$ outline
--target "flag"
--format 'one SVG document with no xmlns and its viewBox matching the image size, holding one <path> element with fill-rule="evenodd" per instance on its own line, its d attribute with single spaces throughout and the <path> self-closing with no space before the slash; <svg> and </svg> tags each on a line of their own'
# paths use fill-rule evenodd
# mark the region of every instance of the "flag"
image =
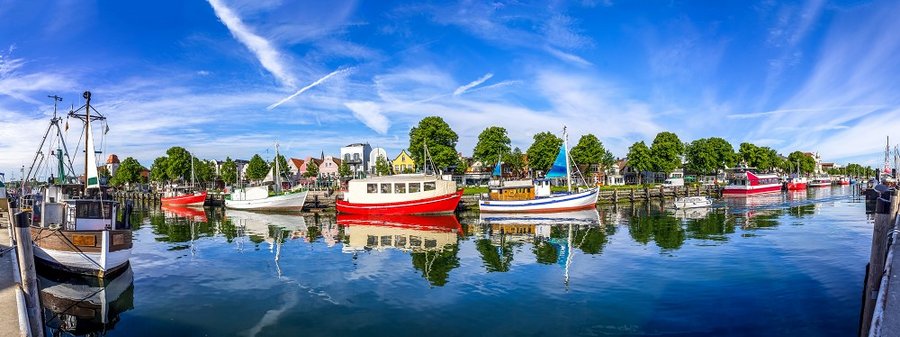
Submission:
<svg viewBox="0 0 900 337">
<path fill-rule="evenodd" d="M 108 133 L 110 129 L 109 129 L 108 125 L 109 124 L 105 125 L 104 135 Z"/>
<path fill-rule="evenodd" d="M 65 126 L 65 131 L 68 131 L 69 127 L 68 121 L 67 119 Z"/>
</svg>

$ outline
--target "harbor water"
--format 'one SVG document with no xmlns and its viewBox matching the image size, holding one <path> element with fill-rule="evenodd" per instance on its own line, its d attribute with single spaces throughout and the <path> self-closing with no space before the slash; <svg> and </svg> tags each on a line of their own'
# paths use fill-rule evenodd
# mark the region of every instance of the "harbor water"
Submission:
<svg viewBox="0 0 900 337">
<path fill-rule="evenodd" d="M 48 335 L 167 336 L 622 336 L 851 336 L 858 328 L 860 295 L 871 239 L 872 221 L 865 211 L 865 202 L 844 186 L 762 197 L 716 200 L 713 208 L 673 211 L 658 203 L 610 206 L 569 216 L 523 217 L 469 213 L 437 218 L 406 217 L 364 218 L 329 215 L 303 216 L 242 212 L 213 208 L 202 210 L 149 208 L 136 212 L 133 254 L 128 270 L 101 284 L 91 280 L 76 280 L 41 272 L 42 299 Z"/>
</svg>

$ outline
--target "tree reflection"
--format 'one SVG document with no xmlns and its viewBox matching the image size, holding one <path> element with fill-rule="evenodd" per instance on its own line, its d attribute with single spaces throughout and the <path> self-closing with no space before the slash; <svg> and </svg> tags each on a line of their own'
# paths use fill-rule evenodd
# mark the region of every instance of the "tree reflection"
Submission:
<svg viewBox="0 0 900 337">
<path fill-rule="evenodd" d="M 422 273 L 422 277 L 429 281 L 432 286 L 444 286 L 448 281 L 450 271 L 460 266 L 459 260 L 457 254 L 459 249 L 457 245 L 446 245 L 443 249 L 428 251 L 429 250 L 412 252 L 412 263 L 414 267 Z"/>
<path fill-rule="evenodd" d="M 615 226 L 585 226 L 583 227 L 576 227 L 573 237 L 573 245 L 587 254 L 600 254 L 603 248 L 608 242 L 610 236 L 615 234 Z"/>
<path fill-rule="evenodd" d="M 682 246 L 686 238 L 685 231 L 681 224 L 680 220 L 664 213 L 659 213 L 647 211 L 645 214 L 635 214 L 631 217 L 629 225 L 629 233 L 633 240 L 643 244 L 648 244 L 653 239 L 659 247 L 665 249 L 677 249 Z"/>
<path fill-rule="evenodd" d="M 480 239 L 476 241 L 476 249 L 481 255 L 485 267 L 488 272 L 504 272 L 509 271 L 513 258 L 513 248 L 511 244 L 506 242 L 501 238 L 500 246 L 494 246 L 490 239 Z"/>
<path fill-rule="evenodd" d="M 734 224 L 728 220 L 725 213 L 719 212 L 711 212 L 705 218 L 688 220 L 687 225 L 687 229 L 690 234 L 690 237 L 696 239 L 722 241 L 727 240 L 726 234 L 735 233 Z"/>
<path fill-rule="evenodd" d="M 802 218 L 806 216 L 815 214 L 816 206 L 815 204 L 809 204 L 807 205 L 802 205 L 790 207 L 787 211 L 787 213 L 797 218 Z"/>
<path fill-rule="evenodd" d="M 537 240 L 533 243 L 532 250 L 536 258 L 536 261 L 541 264 L 553 264 L 558 261 L 560 252 L 559 247 L 551 243 L 546 240 Z"/>
</svg>

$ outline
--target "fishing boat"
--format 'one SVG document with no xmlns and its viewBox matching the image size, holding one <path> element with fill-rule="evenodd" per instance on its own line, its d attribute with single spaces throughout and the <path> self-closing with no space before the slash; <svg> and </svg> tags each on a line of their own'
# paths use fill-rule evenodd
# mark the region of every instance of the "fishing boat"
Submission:
<svg viewBox="0 0 900 337">
<path fill-rule="evenodd" d="M 199 207 L 203 206 L 207 197 L 207 190 L 198 191 L 195 184 L 194 165 L 194 159 L 191 155 L 191 186 L 182 186 L 172 185 L 165 189 L 160 199 L 162 205 L 176 206 Z"/>
<path fill-rule="evenodd" d="M 435 175 L 425 174 L 401 174 L 397 175 L 355 179 L 348 182 L 348 190 L 341 199 L 336 200 L 336 209 L 338 213 L 349 214 L 390 215 L 443 214 L 454 213 L 462 196 L 462 190 L 457 188 L 455 181 L 444 180 Z"/>
<path fill-rule="evenodd" d="M 677 198 L 674 202 L 674 206 L 676 209 L 699 208 L 704 208 L 712 206 L 713 201 L 710 197 L 694 196 L 691 197 L 683 197 Z"/>
<path fill-rule="evenodd" d="M 744 196 L 780 192 L 782 187 L 780 180 L 776 175 L 768 174 L 758 174 L 747 168 L 743 168 L 733 173 L 729 185 L 725 186 L 722 191 L 723 196 Z"/>
<path fill-rule="evenodd" d="M 570 165 L 570 159 L 568 155 L 567 135 L 564 127 L 564 141 L 551 168 L 543 179 L 511 181 L 502 181 L 490 188 L 489 198 L 479 201 L 480 212 L 523 213 L 540 213 L 569 211 L 595 208 L 600 189 L 595 187 L 579 192 L 573 192 Z M 568 192 L 564 193 L 551 193 L 550 179 L 566 177 Z M 493 175 L 499 175 L 499 162 Z"/>
<path fill-rule="evenodd" d="M 276 144 L 275 157 L 272 174 L 274 182 L 272 186 L 273 194 L 270 195 L 268 186 L 257 186 L 236 188 L 225 201 L 225 207 L 234 209 L 247 210 L 270 211 L 301 211 L 307 197 L 308 191 L 284 191 L 281 181 L 281 172 L 277 158 L 279 157 L 278 148 L 278 144 Z"/>
<path fill-rule="evenodd" d="M 832 185 L 832 182 L 830 177 L 826 175 L 819 175 L 819 176 L 812 177 L 814 178 L 809 182 L 808 186 L 812 188 L 821 187 L 827 187 Z"/>
<path fill-rule="evenodd" d="M 39 270 L 37 274 L 40 288 L 40 300 L 46 320 L 44 324 L 49 331 L 51 336 L 102 336 L 114 329 L 119 320 L 120 315 L 134 307 L 134 299 L 133 272 L 130 266 L 116 275 L 106 279 L 100 279 L 76 275 L 47 272 Z"/>
<path fill-rule="evenodd" d="M 127 203 L 124 211 L 120 209 L 119 203 L 109 198 L 101 189 L 96 162 L 91 122 L 106 120 L 102 115 L 91 115 L 91 93 L 87 91 L 82 95 L 87 101 L 82 108 L 68 114 L 73 117 L 84 121 L 85 168 L 83 185 L 70 184 L 66 183 L 62 148 L 56 151 L 59 174 L 52 184 L 41 189 L 41 193 L 35 199 L 33 222 L 30 229 L 34 244 L 34 255 L 38 261 L 56 269 L 68 272 L 105 277 L 127 267 L 132 247 L 132 234 L 130 220 L 131 206 Z M 47 133 L 55 126 L 59 130 L 58 123 L 62 118 L 56 118 L 55 114 Z M 35 170 L 33 165 L 27 177 Z M 85 114 L 77 113 L 83 109 Z M 64 142 L 60 142 L 64 148 Z"/>
<path fill-rule="evenodd" d="M 374 216 L 358 214 L 337 214 L 337 223 L 344 228 L 344 232 L 349 238 L 341 251 L 346 252 L 354 252 L 366 250 L 373 250 L 395 249 L 414 252 L 434 250 L 440 250 L 449 245 L 456 245 L 459 239 L 464 233 L 460 224 L 454 215 L 431 216 L 409 215 L 400 215 Z"/>
<path fill-rule="evenodd" d="M 840 177 L 838 181 L 839 185 L 849 185 L 851 184 L 851 180 L 849 177 L 843 176 L 841 177 Z"/>
<path fill-rule="evenodd" d="M 786 179 L 785 186 L 786 190 L 791 191 L 799 191 L 807 189 L 808 180 L 804 177 L 797 176 L 793 176 Z"/>
</svg>

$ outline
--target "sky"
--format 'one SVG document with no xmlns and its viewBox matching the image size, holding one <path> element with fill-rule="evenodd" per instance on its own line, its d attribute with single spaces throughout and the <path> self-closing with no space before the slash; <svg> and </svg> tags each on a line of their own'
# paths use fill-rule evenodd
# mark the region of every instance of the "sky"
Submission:
<svg viewBox="0 0 900 337">
<path fill-rule="evenodd" d="M 147 167 L 170 146 L 182 146 L 204 159 L 272 157 L 276 141 L 285 156 L 302 158 L 323 153 L 337 155 L 341 146 L 362 141 L 386 149 L 390 157 L 407 147 L 409 130 L 425 116 L 440 115 L 459 135 L 458 151 L 470 156 L 480 132 L 491 125 L 507 128 L 513 146 L 527 149 L 535 133 L 547 131 L 560 135 L 566 125 L 572 147 L 582 134 L 593 133 L 619 158 L 634 141 L 650 142 L 659 131 L 672 131 L 683 141 L 721 136 L 737 147 L 742 141 L 771 147 L 785 155 L 794 150 L 819 152 L 825 161 L 881 166 L 886 136 L 900 140 L 900 1 L 722 1 L 713 6 L 704 1 L 475 1 L 447 2 L 223 0 L 104 1 L 0 1 L 0 172 L 17 176 L 19 168 L 30 165 L 54 110 L 51 95 L 61 95 L 60 112 L 83 106 L 82 91 L 92 91 L 92 105 L 108 118 L 109 131 L 94 129 L 102 156 L 134 157 Z M 66 137 L 73 155 L 82 125 L 71 119 Z"/>
</svg>

